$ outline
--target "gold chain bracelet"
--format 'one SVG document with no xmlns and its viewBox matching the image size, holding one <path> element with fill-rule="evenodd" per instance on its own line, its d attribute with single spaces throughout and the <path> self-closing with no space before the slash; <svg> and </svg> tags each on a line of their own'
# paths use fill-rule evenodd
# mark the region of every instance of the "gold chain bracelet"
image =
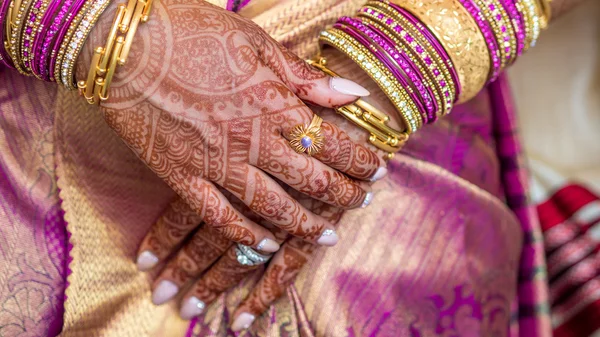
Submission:
<svg viewBox="0 0 600 337">
<path fill-rule="evenodd" d="M 144 23 L 148 21 L 152 3 L 152 0 L 129 0 L 128 5 L 122 4 L 118 6 L 117 13 L 107 39 L 106 45 L 95 49 L 88 76 L 86 81 L 82 80 L 77 83 L 80 92 L 89 104 L 98 104 L 102 101 L 106 101 L 109 97 L 108 92 L 117 66 L 122 66 L 126 64 L 129 52 L 132 45 L 135 34 L 140 23 Z"/>
</svg>

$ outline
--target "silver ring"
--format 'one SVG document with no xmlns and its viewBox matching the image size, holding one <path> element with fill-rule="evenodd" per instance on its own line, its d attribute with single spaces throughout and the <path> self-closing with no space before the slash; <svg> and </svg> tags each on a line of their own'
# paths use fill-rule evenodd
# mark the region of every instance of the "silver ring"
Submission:
<svg viewBox="0 0 600 337">
<path fill-rule="evenodd" d="M 269 261 L 272 255 L 264 255 L 247 246 L 238 243 L 236 249 L 236 254 L 238 262 L 242 265 L 250 266 L 254 266 L 264 264 Z"/>
</svg>

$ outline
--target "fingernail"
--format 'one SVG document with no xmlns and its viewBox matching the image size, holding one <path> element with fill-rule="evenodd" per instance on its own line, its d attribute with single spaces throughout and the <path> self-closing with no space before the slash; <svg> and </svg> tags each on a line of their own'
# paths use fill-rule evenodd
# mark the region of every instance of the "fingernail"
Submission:
<svg viewBox="0 0 600 337">
<path fill-rule="evenodd" d="M 265 238 L 258 244 L 257 249 L 264 252 L 269 252 L 271 253 L 276 252 L 280 249 L 280 245 L 276 242 L 270 239 L 266 238 Z"/>
<path fill-rule="evenodd" d="M 163 280 L 159 284 L 154 291 L 152 295 L 152 302 L 156 305 L 160 305 L 170 300 L 176 295 L 179 290 L 178 286 L 171 281 Z"/>
<path fill-rule="evenodd" d="M 366 195 L 364 200 L 361 206 L 361 208 L 366 208 L 371 202 L 373 198 L 373 192 L 368 192 Z"/>
<path fill-rule="evenodd" d="M 189 320 L 199 315 L 204 311 L 205 307 L 205 303 L 194 296 L 192 296 L 185 302 L 180 311 L 180 317 L 186 320 Z"/>
<path fill-rule="evenodd" d="M 158 262 L 159 261 L 158 257 L 149 251 L 144 251 L 138 256 L 137 261 L 137 266 L 138 270 L 142 271 L 146 271 L 153 268 Z"/>
<path fill-rule="evenodd" d="M 379 167 L 375 173 L 371 178 L 370 181 L 373 182 L 377 181 L 381 179 L 387 175 L 388 171 L 386 167 Z"/>
<path fill-rule="evenodd" d="M 321 236 L 317 242 L 319 245 L 328 246 L 334 246 L 339 241 L 339 237 L 335 231 L 331 229 L 328 229 L 323 232 Z"/>
<path fill-rule="evenodd" d="M 244 312 L 243 312 L 236 318 L 232 325 L 232 331 L 237 332 L 241 331 L 242 330 L 247 329 L 251 326 L 255 319 L 255 316 L 251 314 Z"/>
<path fill-rule="evenodd" d="M 355 96 L 362 97 L 369 96 L 370 92 L 366 89 L 360 85 L 352 81 L 342 78 L 336 77 L 332 77 L 330 81 L 330 88 L 340 93 Z"/>
</svg>

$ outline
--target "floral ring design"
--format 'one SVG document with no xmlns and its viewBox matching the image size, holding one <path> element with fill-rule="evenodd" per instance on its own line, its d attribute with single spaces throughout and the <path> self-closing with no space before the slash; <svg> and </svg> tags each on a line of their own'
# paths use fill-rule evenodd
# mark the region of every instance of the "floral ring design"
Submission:
<svg viewBox="0 0 600 337">
<path fill-rule="evenodd" d="M 324 145 L 324 138 L 322 133 L 321 126 L 323 120 L 319 115 L 314 115 L 310 125 L 298 125 L 293 128 L 289 135 L 291 147 L 298 153 L 305 153 L 310 156 L 317 154 L 321 151 Z"/>
</svg>

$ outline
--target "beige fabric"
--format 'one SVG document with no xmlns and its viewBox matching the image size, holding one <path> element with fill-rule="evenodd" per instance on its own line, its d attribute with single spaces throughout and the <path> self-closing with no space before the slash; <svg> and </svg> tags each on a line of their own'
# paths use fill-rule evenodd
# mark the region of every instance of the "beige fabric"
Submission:
<svg viewBox="0 0 600 337">
<path fill-rule="evenodd" d="M 581 182 L 600 191 L 600 1 L 592 0 L 584 4 L 556 22 L 542 36 L 537 46 L 521 59 L 509 72 L 519 111 L 523 138 L 534 175 L 534 200 L 539 201 L 551 189 L 568 180 Z"/>
</svg>

